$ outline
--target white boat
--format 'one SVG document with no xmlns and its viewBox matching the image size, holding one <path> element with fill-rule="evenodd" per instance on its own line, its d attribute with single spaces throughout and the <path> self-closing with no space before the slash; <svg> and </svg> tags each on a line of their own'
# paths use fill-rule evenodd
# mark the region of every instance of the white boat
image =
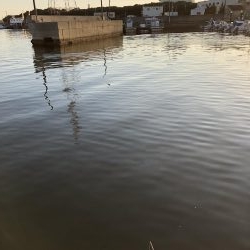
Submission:
<svg viewBox="0 0 250 250">
<path fill-rule="evenodd" d="M 245 28 L 244 21 L 240 20 L 235 20 L 233 24 L 233 26 L 232 33 L 235 34 L 243 33 L 243 32 Z"/>
</svg>

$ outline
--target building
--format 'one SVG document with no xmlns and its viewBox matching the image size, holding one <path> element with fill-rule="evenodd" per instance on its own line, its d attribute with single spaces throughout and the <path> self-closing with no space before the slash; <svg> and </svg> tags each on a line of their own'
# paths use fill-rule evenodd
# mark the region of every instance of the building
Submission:
<svg viewBox="0 0 250 250">
<path fill-rule="evenodd" d="M 205 13 L 205 11 L 207 7 L 207 6 L 205 2 L 207 1 L 202 1 L 204 2 L 199 2 L 197 3 L 197 7 L 193 9 L 191 9 L 191 11 L 190 15 L 204 15 Z"/>
<path fill-rule="evenodd" d="M 9 20 L 9 27 L 12 28 L 21 28 L 23 27 L 24 19 L 23 17 L 16 17 L 12 16 Z"/>
<path fill-rule="evenodd" d="M 229 5 L 241 5 L 241 0 L 210 0 L 206 1 L 202 1 L 197 3 L 197 7 L 191 10 L 190 16 L 191 15 L 204 15 L 207 7 L 215 6 L 216 8 L 216 13 L 217 15 L 219 11 L 221 6 L 224 5 L 228 6 Z"/>
<path fill-rule="evenodd" d="M 143 17 L 158 17 L 163 15 L 163 6 L 143 6 L 143 8 L 142 13 Z"/>
</svg>

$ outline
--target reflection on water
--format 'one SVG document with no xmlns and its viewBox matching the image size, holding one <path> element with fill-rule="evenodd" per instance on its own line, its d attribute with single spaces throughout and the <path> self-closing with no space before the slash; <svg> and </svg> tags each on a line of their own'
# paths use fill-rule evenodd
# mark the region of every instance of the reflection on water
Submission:
<svg viewBox="0 0 250 250">
<path fill-rule="evenodd" d="M 47 69 L 61 67 L 71 67 L 84 61 L 95 60 L 95 58 L 103 57 L 103 52 L 104 54 L 107 49 L 110 53 L 121 47 L 123 42 L 122 37 L 114 37 L 116 38 L 93 41 L 84 43 L 79 43 L 68 46 L 52 47 L 48 47 L 34 46 L 34 64 L 36 72 L 40 72 L 43 66 Z"/>
<path fill-rule="evenodd" d="M 45 72 L 45 68 L 43 66 L 42 70 L 43 78 L 44 82 L 43 83 L 45 87 L 45 91 L 44 94 L 45 100 L 46 100 L 48 104 L 52 111 L 53 109 L 53 105 L 52 107 L 51 102 L 48 96 L 48 89 L 46 76 Z"/>
<path fill-rule="evenodd" d="M 0 49 L 1 96 L 0 101 L 0 249 L 11 250 L 124 249 L 147 249 L 151 240 L 155 249 L 188 250 L 250 250 L 250 181 L 250 130 L 249 38 L 242 36 L 228 36 L 223 37 L 218 34 L 192 33 L 128 36 L 106 46 L 102 43 L 90 48 L 64 47 L 51 50 L 42 48 L 32 48 L 30 39 L 20 33 L 10 33 L 12 38 L 4 31 L 0 35 L 1 44 Z"/>
<path fill-rule="evenodd" d="M 62 76 L 63 91 L 67 96 L 67 100 L 69 100 L 68 109 L 69 114 L 70 112 L 71 118 L 70 123 L 72 124 L 73 130 L 73 135 L 75 140 L 77 141 L 80 129 L 79 121 L 77 112 L 75 109 L 77 101 L 77 94 L 75 89 L 73 85 L 74 82 L 79 82 L 78 73 L 74 71 L 74 67 L 71 73 L 67 72 L 63 69 L 65 67 L 72 67 L 83 62 L 94 60 L 94 58 L 103 58 L 104 73 L 103 78 L 107 75 L 108 66 L 107 63 L 107 54 L 113 53 L 116 49 L 121 47 L 123 42 L 122 37 L 116 37 L 114 38 L 106 39 L 83 43 L 76 44 L 69 46 L 52 47 L 48 47 L 34 46 L 34 62 L 35 72 L 38 73 L 42 72 L 43 78 L 43 84 L 45 87 L 45 91 L 44 95 L 45 99 L 49 106 L 52 111 L 54 107 L 51 105 L 51 101 L 49 97 L 49 89 L 47 81 L 46 70 L 50 70 L 54 68 L 62 68 L 61 74 Z"/>
<path fill-rule="evenodd" d="M 104 54 L 104 70 L 105 68 L 103 78 L 107 75 L 107 68 L 108 70 L 107 64 L 106 55 L 106 51 L 105 48 L 103 52 Z"/>
<path fill-rule="evenodd" d="M 79 124 L 79 119 L 77 118 L 79 118 L 77 113 L 74 108 L 75 108 L 76 103 L 75 101 L 71 101 L 69 105 L 68 106 L 68 111 L 71 115 L 71 117 L 70 121 L 72 125 L 73 129 L 73 132 L 74 138 L 77 142 L 78 138 L 78 137 L 81 127 Z"/>
</svg>

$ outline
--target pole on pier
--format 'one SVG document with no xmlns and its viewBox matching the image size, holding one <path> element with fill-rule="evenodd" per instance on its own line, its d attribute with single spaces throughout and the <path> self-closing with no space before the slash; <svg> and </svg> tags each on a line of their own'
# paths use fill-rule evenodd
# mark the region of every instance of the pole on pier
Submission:
<svg viewBox="0 0 250 250">
<path fill-rule="evenodd" d="M 102 0 L 101 1 L 101 10 L 102 16 L 102 20 L 104 20 L 103 7 L 103 5 Z"/>
<path fill-rule="evenodd" d="M 108 17 L 110 20 L 110 0 L 109 1 L 109 6 L 108 13 Z"/>
<path fill-rule="evenodd" d="M 33 0 L 33 4 L 36 18 L 36 22 L 37 20 L 37 12 L 35 0 Z"/>
<path fill-rule="evenodd" d="M 171 4 L 170 0 L 169 1 L 169 7 L 168 8 L 169 10 L 168 15 L 169 13 L 169 17 L 168 20 L 169 18 L 168 22 L 170 23 L 170 12 Z"/>
</svg>

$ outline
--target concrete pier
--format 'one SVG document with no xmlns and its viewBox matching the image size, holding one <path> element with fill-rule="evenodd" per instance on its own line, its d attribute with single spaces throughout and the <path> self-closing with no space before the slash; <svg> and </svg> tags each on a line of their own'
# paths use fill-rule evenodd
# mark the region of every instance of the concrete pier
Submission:
<svg viewBox="0 0 250 250">
<path fill-rule="evenodd" d="M 29 27 L 30 31 L 32 35 L 32 40 L 31 42 L 35 45 L 60 45 L 71 44 L 80 42 L 85 41 L 91 41 L 110 37 L 121 36 L 123 33 L 123 24 L 121 20 L 102 20 L 102 17 L 90 16 L 38 16 L 37 19 L 32 15 Z"/>
</svg>

